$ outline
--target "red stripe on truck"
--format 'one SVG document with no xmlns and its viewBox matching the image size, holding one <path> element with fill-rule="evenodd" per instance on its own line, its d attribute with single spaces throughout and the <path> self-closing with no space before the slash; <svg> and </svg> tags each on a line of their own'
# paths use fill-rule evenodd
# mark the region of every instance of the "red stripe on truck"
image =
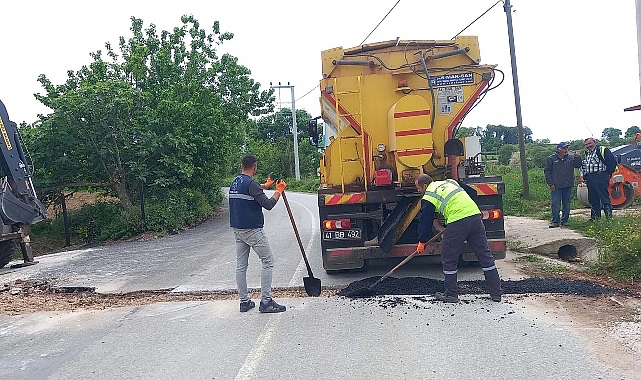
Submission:
<svg viewBox="0 0 641 380">
<path fill-rule="evenodd" d="M 427 154 L 431 154 L 433 151 L 433 149 L 419 149 L 415 150 L 411 150 L 401 151 L 397 152 L 397 156 L 401 157 L 406 156 L 410 156 Z"/>
<path fill-rule="evenodd" d="M 419 116 L 430 115 L 430 110 L 417 110 L 419 111 L 414 111 L 398 112 L 394 113 L 394 118 L 398 118 L 411 117 Z"/>
<path fill-rule="evenodd" d="M 337 118 L 344 117 L 357 132 L 363 135 L 363 147 L 366 155 L 370 156 L 369 145 L 369 134 L 362 127 L 340 103 L 338 103 L 333 96 L 332 96 L 324 90 L 322 90 L 321 94 L 324 98 L 328 100 L 333 107 L 338 107 L 339 115 L 336 115 Z M 370 159 L 365 159 L 365 182 L 368 183 L 370 182 L 370 168 L 371 166 Z M 337 123 L 340 124 L 340 120 L 337 120 Z"/>
<path fill-rule="evenodd" d="M 394 132 L 397 137 L 402 136 L 407 136 L 424 134 L 428 134 L 432 132 L 432 129 L 426 128 L 422 128 L 424 129 L 417 129 L 401 131 Z"/>
</svg>

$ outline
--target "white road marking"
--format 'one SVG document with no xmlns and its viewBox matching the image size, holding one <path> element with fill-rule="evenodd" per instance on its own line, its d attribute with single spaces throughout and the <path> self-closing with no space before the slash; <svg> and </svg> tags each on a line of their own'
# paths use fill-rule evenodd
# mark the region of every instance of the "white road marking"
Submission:
<svg viewBox="0 0 641 380">
<path fill-rule="evenodd" d="M 273 337 L 275 328 L 277 327 L 283 313 L 279 313 L 271 316 L 265 327 L 259 336 L 256 343 L 248 355 L 245 361 L 239 370 L 234 380 L 243 380 L 255 378 L 256 370 L 265 352 Z"/>
<path fill-rule="evenodd" d="M 256 370 L 274 334 L 274 331 L 278 324 L 283 313 L 279 313 L 270 317 L 265 327 L 259 336 L 254 346 L 236 375 L 235 380 L 243 380 L 255 378 Z M 303 208 L 307 211 L 311 218 L 311 237 L 305 249 L 306 254 L 310 251 L 313 246 L 319 230 L 317 217 L 308 207 L 298 202 L 289 200 L 291 204 L 292 202 Z M 306 270 L 306 266 L 304 260 L 301 255 L 301 259 L 288 286 L 301 285 L 303 274 Z"/>
</svg>

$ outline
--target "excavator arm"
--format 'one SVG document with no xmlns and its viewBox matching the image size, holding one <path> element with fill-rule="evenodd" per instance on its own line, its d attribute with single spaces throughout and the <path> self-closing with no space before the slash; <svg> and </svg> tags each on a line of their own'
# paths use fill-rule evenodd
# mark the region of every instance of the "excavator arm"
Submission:
<svg viewBox="0 0 641 380">
<path fill-rule="evenodd" d="M 24 153 L 21 146 L 17 124 L 10 120 L 4 104 L 0 100 L 0 172 L 0 218 L 2 222 L 2 228 L 0 232 L 0 269 L 10 262 L 17 244 L 22 252 L 24 263 L 12 265 L 12 267 L 26 266 L 35 264 L 30 244 L 30 225 L 47 218 L 46 208 L 38 199 L 32 183 L 31 174 L 27 165 Z"/>
<path fill-rule="evenodd" d="M 47 217 L 46 208 L 38 199 L 32 183 L 31 174 L 26 164 L 26 160 L 20 142 L 17 124 L 9 119 L 7 111 L 4 105 L 0 100 L 0 147 L 2 155 L 0 157 L 0 169 L 4 176 L 0 181 L 0 216 L 5 224 L 18 225 L 27 225 L 32 224 Z"/>
</svg>

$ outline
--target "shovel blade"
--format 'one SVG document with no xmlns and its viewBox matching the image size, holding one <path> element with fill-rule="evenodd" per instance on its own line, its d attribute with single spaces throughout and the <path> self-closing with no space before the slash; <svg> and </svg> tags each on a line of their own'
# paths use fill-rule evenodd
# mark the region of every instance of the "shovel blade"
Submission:
<svg viewBox="0 0 641 380">
<path fill-rule="evenodd" d="M 306 293 L 310 296 L 316 297 L 320 295 L 321 293 L 321 280 L 317 278 L 311 277 L 303 277 L 304 286 Z"/>
</svg>

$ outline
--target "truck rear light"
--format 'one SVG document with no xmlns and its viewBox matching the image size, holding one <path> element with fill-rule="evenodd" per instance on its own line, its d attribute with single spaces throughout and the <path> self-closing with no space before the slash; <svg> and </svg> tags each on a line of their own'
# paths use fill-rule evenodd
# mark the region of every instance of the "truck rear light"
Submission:
<svg viewBox="0 0 641 380">
<path fill-rule="evenodd" d="M 502 213 L 500 209 L 494 209 L 490 210 L 485 210 L 481 211 L 481 219 L 484 220 L 492 220 L 501 219 L 502 217 Z"/>
<path fill-rule="evenodd" d="M 341 219 L 339 220 L 327 220 L 323 221 L 323 229 L 326 230 L 347 229 L 351 228 L 351 221 L 348 219 Z"/>
</svg>

